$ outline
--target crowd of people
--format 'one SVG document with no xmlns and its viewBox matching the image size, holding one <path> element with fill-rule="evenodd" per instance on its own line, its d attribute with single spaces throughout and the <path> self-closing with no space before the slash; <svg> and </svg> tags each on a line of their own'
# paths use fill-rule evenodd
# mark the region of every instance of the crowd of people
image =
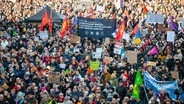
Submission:
<svg viewBox="0 0 184 104">
<path fill-rule="evenodd" d="M 166 28 L 170 28 L 166 20 L 171 16 L 174 18 L 174 22 L 177 23 L 184 18 L 184 6 L 180 0 L 123 0 L 123 6 L 119 8 L 114 1 L 118 0 L 93 0 L 92 3 L 80 6 L 80 0 L 1 0 L 0 3 L 0 40 L 1 44 L 0 49 L 0 104 L 149 104 L 184 104 L 184 99 L 179 95 L 183 94 L 184 88 L 184 56 L 184 34 L 182 29 L 175 30 L 176 37 L 174 43 L 167 42 L 166 37 Z M 130 35 L 130 41 L 122 40 L 125 50 L 129 49 L 138 51 L 138 62 L 133 65 L 127 62 L 127 57 L 121 58 L 121 56 L 113 53 L 114 43 L 105 44 L 104 39 L 98 39 L 85 37 L 81 37 L 80 43 L 72 43 L 69 38 L 71 35 L 80 35 L 67 30 L 65 38 L 61 38 L 57 29 L 50 33 L 48 39 L 36 41 L 34 39 L 39 35 L 39 24 L 31 23 L 24 23 L 24 19 L 33 15 L 46 5 L 51 6 L 56 11 L 69 17 L 69 25 L 73 25 L 74 16 L 89 18 L 89 12 L 93 10 L 92 18 L 117 19 L 117 27 L 124 18 L 126 25 L 126 30 Z M 135 73 L 139 69 L 143 72 L 146 70 L 156 79 L 160 81 L 170 81 L 177 80 L 178 82 L 179 89 L 177 89 L 175 94 L 178 96 L 176 100 L 171 99 L 167 92 L 162 89 L 158 95 L 151 89 L 146 89 L 142 86 L 140 86 L 140 98 L 136 99 L 132 97 L 132 92 L 134 87 Z M 164 29 L 158 30 L 157 25 L 159 24 L 151 24 L 145 23 L 145 14 L 142 13 L 142 8 L 145 4 L 149 12 L 164 15 Z M 143 36 L 139 45 L 133 45 L 132 43 L 135 36 L 132 32 L 137 23 L 141 23 L 141 28 L 149 28 L 148 33 Z M 100 69 L 95 71 L 90 68 L 90 61 L 93 60 L 92 54 L 98 47 L 102 47 L 103 51 L 102 56 L 99 60 L 100 62 Z M 48 83 L 48 73 L 51 71 L 60 73 L 60 81 L 57 83 Z M 158 54 L 154 55 L 149 55 L 148 52 L 151 47 L 156 45 L 158 49 Z M 112 57 L 113 61 L 106 65 L 103 61 L 104 56 Z M 97 5 L 101 5 L 105 6 L 104 13 L 96 10 Z M 171 71 L 179 72 L 179 78 L 177 79 L 171 75 Z M 146 65 L 147 61 L 151 61 L 156 62 L 156 66 L 152 66 Z M 74 52 L 74 48 L 78 48 L 79 51 Z"/>
</svg>

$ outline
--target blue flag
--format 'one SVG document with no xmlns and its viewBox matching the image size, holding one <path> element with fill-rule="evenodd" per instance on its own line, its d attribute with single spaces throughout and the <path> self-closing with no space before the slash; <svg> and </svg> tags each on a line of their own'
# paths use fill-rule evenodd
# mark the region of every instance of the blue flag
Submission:
<svg viewBox="0 0 184 104">
<path fill-rule="evenodd" d="M 178 87 L 178 82 L 176 81 L 158 81 L 154 78 L 146 71 L 144 73 L 144 83 L 145 87 L 149 89 L 153 89 L 155 93 L 159 93 L 160 90 L 163 90 L 168 93 L 170 98 L 172 98 L 172 100 L 176 100 L 176 95 L 174 93 L 175 91 Z"/>
</svg>

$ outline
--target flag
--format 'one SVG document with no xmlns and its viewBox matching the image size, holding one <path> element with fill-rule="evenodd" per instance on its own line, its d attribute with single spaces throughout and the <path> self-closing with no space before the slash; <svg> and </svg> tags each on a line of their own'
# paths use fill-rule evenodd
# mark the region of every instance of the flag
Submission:
<svg viewBox="0 0 184 104">
<path fill-rule="evenodd" d="M 42 21 L 40 25 L 40 31 L 43 31 L 44 26 L 48 23 L 49 23 L 48 15 L 46 9 L 45 9 L 43 14 Z"/>
<path fill-rule="evenodd" d="M 143 7 L 143 14 L 147 14 L 148 12 L 148 10 L 146 6 L 144 4 Z"/>
<path fill-rule="evenodd" d="M 136 38 L 133 42 L 134 45 L 137 45 L 141 43 L 141 39 L 140 38 Z"/>
<path fill-rule="evenodd" d="M 138 24 L 134 27 L 133 31 L 134 35 L 136 35 L 138 31 L 139 27 L 139 24 Z"/>
<path fill-rule="evenodd" d="M 68 27 L 68 18 L 66 16 L 62 25 L 62 27 L 60 31 L 61 38 L 62 37 L 64 37 L 66 33 L 66 31 Z"/>
<path fill-rule="evenodd" d="M 168 25 L 171 26 L 169 27 L 173 29 L 171 30 L 177 31 L 178 30 L 178 26 L 177 26 L 175 22 L 174 24 L 173 18 L 174 17 L 170 16 L 167 22 L 168 22 Z"/>
<path fill-rule="evenodd" d="M 136 34 L 136 38 L 142 38 L 142 35 L 140 30 L 139 28 Z"/>
<path fill-rule="evenodd" d="M 134 45 L 137 45 L 141 43 L 142 34 L 141 33 L 139 27 L 136 34 L 136 37 L 134 41 L 133 42 Z M 136 30 L 135 31 L 136 33 Z"/>
<path fill-rule="evenodd" d="M 124 19 L 121 23 L 121 25 L 120 25 L 116 34 L 116 41 L 120 41 L 118 40 L 122 39 L 123 32 L 125 31 L 125 26 Z"/>
<path fill-rule="evenodd" d="M 154 55 L 158 53 L 157 48 L 155 45 L 149 52 L 149 55 Z"/>
<path fill-rule="evenodd" d="M 138 99 L 139 99 L 139 97 L 140 91 L 139 86 L 143 85 L 143 81 L 140 70 L 137 70 L 136 74 L 136 78 L 135 78 L 133 90 L 132 95 L 133 98 Z"/>
<path fill-rule="evenodd" d="M 78 24 L 78 17 L 75 15 L 74 17 L 72 31 L 73 29 L 73 33 L 76 33 L 76 31 L 78 27 L 77 22 Z"/>
<path fill-rule="evenodd" d="M 52 10 L 50 10 L 50 16 L 49 25 L 49 29 L 50 33 L 52 33 L 53 23 Z"/>
</svg>

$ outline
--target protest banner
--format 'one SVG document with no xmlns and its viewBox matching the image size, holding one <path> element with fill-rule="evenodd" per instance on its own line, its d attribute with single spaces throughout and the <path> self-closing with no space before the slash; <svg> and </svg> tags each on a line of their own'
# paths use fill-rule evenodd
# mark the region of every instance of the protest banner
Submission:
<svg viewBox="0 0 184 104">
<path fill-rule="evenodd" d="M 126 51 L 126 53 L 128 58 L 127 62 L 128 60 L 128 63 L 133 64 L 137 63 L 137 51 L 128 51 L 130 50 Z"/>
<path fill-rule="evenodd" d="M 83 37 L 96 38 L 102 39 L 108 37 L 114 37 L 111 34 L 113 33 L 116 27 L 116 20 L 114 19 L 100 19 L 84 18 L 78 18 L 78 32 L 79 36 Z"/>
<path fill-rule="evenodd" d="M 148 61 L 147 64 L 149 66 L 156 66 L 156 62 Z"/>
<path fill-rule="evenodd" d="M 74 35 L 70 37 L 70 42 L 73 43 L 80 43 L 80 37 L 75 35 Z"/>
<path fill-rule="evenodd" d="M 168 42 L 172 42 L 174 45 L 175 36 L 175 32 L 173 31 L 167 31 L 167 40 Z"/>
<path fill-rule="evenodd" d="M 152 23 L 157 24 L 155 23 L 163 24 L 164 22 L 164 16 L 161 14 L 149 14 L 147 19 L 146 20 L 147 23 Z"/>
<path fill-rule="evenodd" d="M 103 61 L 105 64 L 110 64 L 113 60 L 113 58 L 111 57 L 105 57 L 104 56 Z"/>
<path fill-rule="evenodd" d="M 90 61 L 90 68 L 93 70 L 99 70 L 100 64 L 100 62 L 98 61 Z"/>
<path fill-rule="evenodd" d="M 172 71 L 170 72 L 173 79 L 179 79 L 179 75 L 178 71 Z"/>
<path fill-rule="evenodd" d="M 48 82 L 51 83 L 60 83 L 60 73 L 59 72 L 55 72 L 49 71 L 48 74 Z"/>
<path fill-rule="evenodd" d="M 174 93 L 175 91 L 178 87 L 178 82 L 176 81 L 158 81 L 154 78 L 146 71 L 144 71 L 144 84 L 147 89 L 153 89 L 154 91 L 154 92 L 158 93 L 156 92 L 160 92 L 160 90 L 163 90 L 167 92 L 172 100 L 176 100 L 176 95 Z"/>
</svg>

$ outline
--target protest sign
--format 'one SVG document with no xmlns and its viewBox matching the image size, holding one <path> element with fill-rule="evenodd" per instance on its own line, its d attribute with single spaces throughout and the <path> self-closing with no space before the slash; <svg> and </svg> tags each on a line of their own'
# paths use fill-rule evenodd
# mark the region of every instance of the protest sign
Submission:
<svg viewBox="0 0 184 104">
<path fill-rule="evenodd" d="M 40 39 L 48 39 L 48 31 L 40 31 L 39 33 Z"/>
<path fill-rule="evenodd" d="M 175 32 L 173 31 L 167 31 L 167 40 L 168 42 L 172 42 L 174 45 L 175 36 Z"/>
<path fill-rule="evenodd" d="M 155 23 L 163 24 L 164 22 L 164 16 L 161 14 L 149 14 L 147 19 L 146 22 L 148 23 L 152 23 L 157 24 Z"/>
<path fill-rule="evenodd" d="M 49 71 L 48 74 L 48 82 L 51 83 L 60 83 L 60 73 L 59 72 L 55 72 Z"/>
<path fill-rule="evenodd" d="M 126 52 L 128 59 L 128 63 L 133 64 L 137 63 L 137 51 L 128 51 L 130 50 L 126 51 Z"/>
<path fill-rule="evenodd" d="M 80 43 L 80 37 L 75 35 L 74 35 L 70 37 L 70 42 L 73 43 Z"/>
<path fill-rule="evenodd" d="M 106 44 L 110 44 L 110 38 L 105 38 L 105 42 Z"/>
<path fill-rule="evenodd" d="M 183 19 L 178 23 L 179 25 L 179 30 L 180 30 L 184 29 L 184 19 Z"/>
<path fill-rule="evenodd" d="M 179 75 L 178 71 L 172 71 L 170 72 L 173 79 L 179 79 Z"/>
<path fill-rule="evenodd" d="M 34 41 L 39 41 L 39 37 L 34 37 Z"/>
<path fill-rule="evenodd" d="M 97 11 L 104 12 L 105 7 L 100 5 L 97 5 Z"/>
<path fill-rule="evenodd" d="M 100 64 L 100 62 L 98 61 L 90 61 L 90 68 L 93 70 L 99 70 Z"/>
<path fill-rule="evenodd" d="M 111 57 L 104 57 L 103 60 L 104 63 L 107 64 L 111 63 L 113 60 L 113 58 Z"/>
<path fill-rule="evenodd" d="M 116 42 L 115 47 L 118 48 L 123 48 L 123 43 L 119 42 Z"/>
<path fill-rule="evenodd" d="M 97 59 L 101 58 L 101 53 L 97 52 L 93 52 L 92 54 L 92 58 Z"/>
<path fill-rule="evenodd" d="M 148 61 L 147 64 L 149 66 L 156 66 L 156 62 Z"/>
<path fill-rule="evenodd" d="M 101 39 L 107 37 L 112 37 L 112 35 L 111 35 L 114 31 L 116 27 L 116 20 L 114 19 L 100 19 L 84 18 L 78 18 L 78 34 L 82 37 L 97 38 Z"/>
<path fill-rule="evenodd" d="M 123 49 L 115 47 L 114 48 L 113 53 L 116 54 L 120 55 L 121 54 L 121 50 Z"/>
</svg>

